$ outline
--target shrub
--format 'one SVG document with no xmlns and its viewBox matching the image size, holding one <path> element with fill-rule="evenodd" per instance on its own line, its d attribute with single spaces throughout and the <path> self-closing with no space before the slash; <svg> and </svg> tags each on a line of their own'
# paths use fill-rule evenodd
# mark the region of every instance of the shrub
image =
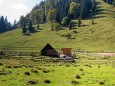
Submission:
<svg viewBox="0 0 115 86">
<path fill-rule="evenodd" d="M 83 71 L 82 67 L 81 69 L 80 67 L 80 71 Z"/>
<path fill-rule="evenodd" d="M 27 85 L 33 85 L 39 83 L 35 80 L 29 80 L 28 82 L 27 80 Z"/>
<path fill-rule="evenodd" d="M 49 73 L 51 71 L 47 70 L 43 70 L 43 73 Z"/>
<path fill-rule="evenodd" d="M 68 24 L 68 18 L 66 17 L 64 17 L 61 22 L 62 25 L 65 26 Z"/>
<path fill-rule="evenodd" d="M 49 80 L 44 80 L 44 83 L 48 83 L 48 84 L 52 82 Z"/>
<path fill-rule="evenodd" d="M 37 24 L 37 30 L 41 29 L 40 28 L 39 24 Z"/>
<path fill-rule="evenodd" d="M 6 75 L 6 73 L 2 72 L 0 72 L 0 75 Z"/>
<path fill-rule="evenodd" d="M 71 83 L 74 85 L 78 84 L 80 83 L 74 80 L 73 79 Z"/>
<path fill-rule="evenodd" d="M 6 74 L 11 74 L 13 72 L 11 71 L 7 71 Z"/>
<path fill-rule="evenodd" d="M 72 35 L 69 33 L 68 33 L 64 36 L 67 37 L 69 39 Z"/>
<path fill-rule="evenodd" d="M 18 68 L 18 66 L 13 66 L 13 68 Z"/>
<path fill-rule="evenodd" d="M 9 66 L 5 66 L 5 68 L 12 68 L 12 66 L 8 65 Z"/>
<path fill-rule="evenodd" d="M 32 75 L 28 72 L 23 73 L 26 75 Z"/>
<path fill-rule="evenodd" d="M 3 63 L 0 63 L 0 66 L 3 66 Z"/>
<path fill-rule="evenodd" d="M 81 79 L 80 75 L 76 75 L 77 80 L 78 79 Z"/>
<path fill-rule="evenodd" d="M 100 85 L 104 85 L 104 82 L 100 81 L 99 83 Z"/>
<path fill-rule="evenodd" d="M 38 73 L 38 71 L 33 69 L 32 68 L 31 72 L 36 73 Z"/>
</svg>

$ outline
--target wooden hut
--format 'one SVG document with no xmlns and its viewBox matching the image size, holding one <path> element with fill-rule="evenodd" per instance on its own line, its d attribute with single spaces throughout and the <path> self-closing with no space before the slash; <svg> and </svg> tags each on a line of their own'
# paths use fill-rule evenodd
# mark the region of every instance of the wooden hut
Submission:
<svg viewBox="0 0 115 86">
<path fill-rule="evenodd" d="M 47 44 L 46 45 L 41 51 L 41 55 L 46 56 L 58 57 L 58 53 L 49 43 Z"/>
<path fill-rule="evenodd" d="M 73 49 L 71 48 L 62 48 L 61 51 L 62 49 L 62 54 L 68 56 L 72 56 L 71 50 Z"/>
</svg>

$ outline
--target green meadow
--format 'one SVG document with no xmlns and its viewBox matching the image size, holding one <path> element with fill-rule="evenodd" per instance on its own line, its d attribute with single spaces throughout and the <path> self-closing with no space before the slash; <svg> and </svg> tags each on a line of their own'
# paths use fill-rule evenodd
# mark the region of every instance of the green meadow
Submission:
<svg viewBox="0 0 115 86">
<path fill-rule="evenodd" d="M 39 61 L 35 60 L 34 61 L 30 60 L 24 60 L 23 58 L 19 60 L 20 59 L 1 59 L 0 62 L 0 86 L 88 86 L 86 85 L 91 86 L 115 86 L 115 60 L 113 57 L 112 61 L 110 58 L 109 60 L 105 59 L 97 59 L 99 58 L 92 60 L 86 58 L 91 58 L 87 56 L 81 56 L 79 55 L 75 62 L 71 62 L 54 60 L 43 60 Z"/>
</svg>

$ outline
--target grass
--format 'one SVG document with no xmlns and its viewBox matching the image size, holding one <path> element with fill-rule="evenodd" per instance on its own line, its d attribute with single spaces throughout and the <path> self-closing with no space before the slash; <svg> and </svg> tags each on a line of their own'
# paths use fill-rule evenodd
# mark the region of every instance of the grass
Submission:
<svg viewBox="0 0 115 86">
<path fill-rule="evenodd" d="M 73 33 L 73 30 L 68 30 L 68 28 L 63 28 L 63 30 L 58 31 L 58 36 L 57 33 L 54 31 L 50 31 L 50 25 L 49 23 L 43 24 L 40 25 L 41 30 L 38 32 L 31 35 L 33 36 L 26 36 L 22 35 L 21 30 L 22 29 L 19 29 L 1 34 L 0 35 L 0 46 L 7 46 L 6 50 L 14 50 L 8 47 L 36 47 L 36 49 L 31 49 L 33 48 L 28 49 L 18 48 L 19 49 L 14 49 L 16 52 L 16 50 L 25 51 L 37 51 L 37 52 L 41 50 L 47 43 L 49 43 L 58 50 L 59 50 L 64 47 L 69 47 L 76 51 L 76 50 L 93 51 L 102 51 L 115 52 L 115 32 L 115 12 L 114 13 L 115 8 L 114 7 L 99 0 L 97 0 L 99 4 L 98 7 L 97 12 L 95 13 L 90 14 L 87 18 L 88 19 L 82 20 L 82 25 L 81 27 L 77 27 L 76 25 L 77 31 L 79 33 Z M 67 39 L 67 37 L 63 37 L 59 35 L 63 35 L 66 34 L 68 33 L 72 34 L 72 38 L 75 38 L 73 39 Z M 95 24 L 91 25 L 91 22 L 93 19 Z M 72 21 L 76 22 L 78 21 L 74 20 Z"/>
<path fill-rule="evenodd" d="M 6 59 L 0 59 L 0 86 L 28 86 L 26 85 L 33 86 L 77 86 L 75 85 L 82 86 L 101 86 L 99 85 L 108 86 L 115 86 L 115 58 L 113 57 L 106 57 L 106 58 L 95 56 L 81 55 L 77 55 L 77 59 L 75 63 L 70 62 L 58 61 L 55 58 L 53 62 L 51 59 L 46 57 L 42 57 L 44 59 L 40 61 L 40 60 L 36 61 L 36 60 L 33 61 L 29 59 L 32 57 L 20 57 L 20 59 L 17 57 Z M 38 52 L 48 43 L 49 43 L 58 50 L 59 50 L 64 47 L 70 47 L 74 49 L 72 50 L 77 50 L 102 51 L 106 51 L 115 52 L 115 29 L 115 23 L 114 25 L 115 17 L 115 8 L 99 0 L 97 0 L 99 3 L 98 7 L 98 11 L 95 13 L 90 14 L 87 19 L 83 20 L 82 21 L 82 27 L 74 27 L 77 28 L 77 33 L 73 33 L 73 30 L 68 30 L 68 28 L 64 28 L 63 30 L 57 31 L 59 35 L 54 31 L 50 31 L 50 25 L 49 23 L 43 24 L 40 25 L 41 30 L 38 32 L 31 35 L 33 36 L 23 36 L 21 32 L 21 29 L 19 29 L 1 34 L 0 35 L 0 46 L 6 46 L 5 50 L 1 47 L 0 49 L 8 51 L 12 50 L 17 51 L 33 51 Z M 68 33 L 72 34 L 72 38 L 76 38 L 74 39 L 68 39 L 65 37 L 60 36 L 61 35 L 67 34 Z M 31 49 L 25 48 L 24 49 L 21 47 L 37 47 L 35 48 L 29 48 Z M 94 20 L 95 24 L 91 25 L 91 20 Z M 19 47 L 21 48 L 16 48 L 14 49 L 10 47 L 12 47 Z M 78 21 L 74 20 L 72 21 L 76 22 Z M 36 56 L 40 58 L 42 58 L 40 56 Z"/>
<path fill-rule="evenodd" d="M 0 74 L 4 74 L 2 75 L 0 75 L 0 85 L 3 86 L 25 86 L 29 85 L 40 86 L 47 86 L 45 85 L 52 86 L 72 86 L 76 85 L 81 86 L 87 86 L 85 85 L 92 86 L 99 86 L 104 84 L 104 86 L 110 86 L 115 85 L 115 63 L 113 59 L 113 61 L 103 60 L 82 60 L 82 56 L 81 59 L 74 63 L 68 62 L 52 62 L 38 61 L 34 62 L 31 60 L 21 60 L 15 59 L 3 60 L 1 59 L 0 61 L 3 65 L 0 66 Z M 11 68 L 7 68 L 6 65 L 11 66 L 13 67 Z M 17 65 L 21 67 L 14 68 L 15 65 Z M 48 71 L 47 73 L 42 71 Z M 37 74 L 36 72 L 37 70 Z M 12 63 L 13 62 L 15 63 Z"/>
</svg>

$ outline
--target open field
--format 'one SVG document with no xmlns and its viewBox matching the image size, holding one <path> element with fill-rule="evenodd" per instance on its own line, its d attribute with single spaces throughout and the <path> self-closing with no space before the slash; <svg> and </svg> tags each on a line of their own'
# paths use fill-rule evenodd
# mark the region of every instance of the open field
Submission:
<svg viewBox="0 0 115 86">
<path fill-rule="evenodd" d="M 107 86 L 115 86 L 115 58 L 109 60 L 105 59 L 100 60 L 99 58 L 95 59 L 89 59 L 87 58 L 92 58 L 88 56 L 78 56 L 79 59 L 76 60 L 76 62 L 54 61 L 52 60 L 45 61 L 45 60 L 40 61 L 36 61 L 20 59 L 21 60 L 15 59 L 0 59 L 0 86 L 28 86 L 26 85 L 33 86 L 87 86 L 102 86 L 100 85 Z"/>
</svg>

